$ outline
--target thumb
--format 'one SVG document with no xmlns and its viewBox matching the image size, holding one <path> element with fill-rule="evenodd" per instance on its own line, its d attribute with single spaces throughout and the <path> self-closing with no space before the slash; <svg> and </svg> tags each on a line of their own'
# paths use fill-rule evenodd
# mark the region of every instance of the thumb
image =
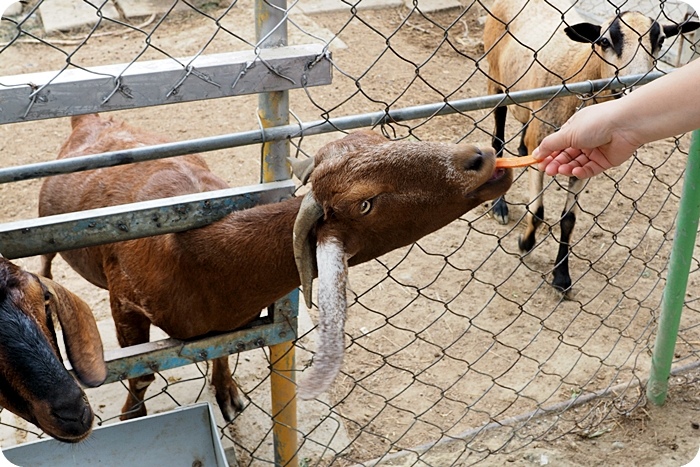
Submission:
<svg viewBox="0 0 700 467">
<path fill-rule="evenodd" d="M 571 146 L 570 137 L 565 125 L 560 130 L 545 137 L 540 143 L 538 147 L 534 150 L 532 154 L 536 160 L 541 160 L 553 154 L 557 154 Z"/>
</svg>

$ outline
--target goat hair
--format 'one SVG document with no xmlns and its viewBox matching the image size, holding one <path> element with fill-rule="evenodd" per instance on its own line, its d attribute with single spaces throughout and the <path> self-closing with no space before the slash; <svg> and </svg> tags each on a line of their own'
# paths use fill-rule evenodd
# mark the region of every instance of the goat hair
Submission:
<svg viewBox="0 0 700 467">
<path fill-rule="evenodd" d="M 34 424 L 49 435 L 61 441 L 73 443 L 81 441 L 91 433 L 94 415 L 84 392 L 62 364 L 52 317 L 59 319 L 68 357 L 78 379 L 87 386 L 94 387 L 103 383 L 107 375 L 101 339 L 91 310 L 81 299 L 50 279 L 41 278 L 21 269 L 0 255 L 0 406 Z"/>
<path fill-rule="evenodd" d="M 421 142 L 392 142 L 373 132 L 360 131 L 326 145 L 314 156 L 314 169 L 306 172 L 313 189 L 303 198 L 294 198 L 233 213 L 205 227 L 182 232 L 62 252 L 68 264 L 94 285 L 110 290 L 110 303 L 121 347 L 147 342 L 151 323 L 173 337 L 183 339 L 237 329 L 257 318 L 262 310 L 301 284 L 308 302 L 311 295 L 311 281 L 319 271 L 319 345 L 310 374 L 300 383 L 300 398 L 309 399 L 327 389 L 340 369 L 344 348 L 345 293 L 347 268 L 411 243 L 453 221 L 471 209 L 504 193 L 511 185 L 512 171 L 495 168 L 495 155 L 490 148 L 482 151 L 472 146 Z M 44 216 L 224 188 L 226 183 L 210 172 L 201 156 L 191 155 L 52 177 L 43 182 L 38 211 Z M 95 114 L 72 118 L 73 132 L 61 149 L 59 159 L 165 142 L 163 138 L 111 119 L 103 119 Z M 229 421 L 244 404 L 231 375 L 226 357 L 214 360 L 212 380 L 223 416 Z M 153 375 L 132 379 L 122 419 L 146 414 L 142 399 Z M 49 278 L 52 255 L 46 255 L 42 273 Z"/>
<path fill-rule="evenodd" d="M 497 0 L 493 5 L 485 22 L 483 37 L 485 54 L 489 65 L 488 80 L 488 94 L 525 90 L 571 82 L 593 80 L 627 74 L 647 73 L 654 69 L 656 60 L 665 38 L 697 29 L 700 23 L 690 22 L 660 26 L 658 22 L 638 12 L 623 11 L 601 25 L 584 22 L 567 0 Z M 513 106 L 512 111 L 516 119 L 524 125 L 518 152 L 520 156 L 531 154 L 542 139 L 565 123 L 582 103 L 575 95 L 530 104 Z M 571 176 L 568 185 L 568 194 L 560 223 L 561 231 L 552 284 L 560 292 L 568 294 L 572 284 L 568 262 L 570 241 L 578 212 L 577 198 L 586 182 Z M 544 208 L 542 199 L 543 173 L 532 167 L 528 169 L 530 176 L 530 201 L 526 216 L 527 226 L 524 235 L 519 238 L 519 247 L 522 252 L 530 252 L 536 244 L 535 235 L 544 218 Z M 505 140 L 506 106 L 494 109 L 495 131 L 492 144 L 497 156 L 501 157 Z M 495 219 L 504 224 L 508 222 L 508 207 L 503 196 L 494 201 L 492 209 Z"/>
</svg>

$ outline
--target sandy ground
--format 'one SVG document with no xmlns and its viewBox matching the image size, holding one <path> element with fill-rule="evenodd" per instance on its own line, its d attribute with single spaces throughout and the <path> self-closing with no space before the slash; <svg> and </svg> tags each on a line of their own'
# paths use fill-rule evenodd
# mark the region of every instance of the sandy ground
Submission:
<svg viewBox="0 0 700 467">
<path fill-rule="evenodd" d="M 547 221 L 538 234 L 542 242 L 531 254 L 521 258 L 516 245 L 528 199 L 526 176 L 518 177 L 508 197 L 512 205 L 511 223 L 502 227 L 489 217 L 487 206 L 479 207 L 460 220 L 414 245 L 353 269 L 344 372 L 324 400 L 301 410 L 305 423 L 300 432 L 325 434 L 306 439 L 299 454 L 304 464 L 347 465 L 387 456 L 389 465 L 503 465 L 683 465 L 698 452 L 698 375 L 695 371 L 673 379 L 668 404 L 661 409 L 650 407 L 637 387 L 616 391 L 611 397 L 515 427 L 471 433 L 475 427 L 646 377 L 672 232 L 689 141 L 686 137 L 653 143 L 640 151 L 638 159 L 589 182 L 580 200 L 583 213 L 576 228 L 571 264 L 575 284 L 572 300 L 564 300 L 547 285 L 554 260 L 558 230 L 555 223 L 564 201 L 563 180 L 553 181 L 546 194 Z M 363 10 L 353 18 L 349 12 L 297 17 L 290 33 L 292 43 L 314 42 L 308 31 L 335 31 L 341 41 L 333 41 L 334 81 L 328 86 L 290 92 L 291 109 L 301 121 L 318 120 L 325 111 L 333 117 L 483 95 L 486 91 L 480 43 L 483 10 L 474 7 L 406 18 L 407 9 Z M 258 128 L 255 96 L 115 112 L 115 116 L 181 140 Z M 252 402 L 238 419 L 222 430 L 226 447 L 234 446 L 241 465 L 262 465 L 271 453 L 268 360 L 264 350 L 231 357 L 237 379 Z M 70 129 L 67 118 L 0 126 L 0 155 L 3 167 L 51 160 Z M 394 137 L 410 134 L 419 139 L 489 145 L 493 123 L 488 110 L 384 126 L 384 131 Z M 154 47 L 179 57 L 197 53 L 217 31 L 212 21 L 198 14 L 174 14 L 157 29 L 143 59 L 164 58 Z M 151 413 L 213 397 L 204 377 L 206 364 L 161 374 L 148 394 Z M 144 48 L 143 35 L 112 26 L 99 29 L 112 33 L 89 41 L 71 60 L 85 66 L 129 62 Z M 212 169 L 234 186 L 258 183 L 260 148 L 251 146 L 206 154 Z M 0 75 L 59 69 L 67 56 L 44 46 L 17 43 L 1 52 Z M 108 346 L 115 346 L 106 292 L 93 287 L 57 260 L 55 278 L 91 304 Z M 36 217 L 39 180 L 0 186 L 0 221 Z M 252 40 L 251 2 L 239 2 L 220 22 L 235 35 L 219 31 L 205 53 L 247 48 L 237 36 Z M 697 263 L 694 259 L 677 357 L 679 365 L 698 362 Z M 127 392 L 119 383 L 88 392 L 92 403 L 104 423 L 114 423 Z M 35 439 L 35 428 L 2 411 L 3 446 Z M 468 438 L 429 449 L 418 464 L 410 455 L 396 454 L 447 436 L 457 438 L 466 433 Z M 307 155 L 340 134 L 308 137 L 294 143 Z M 516 151 L 518 127 L 511 121 L 509 151 Z M 16 261 L 34 272 L 38 269 L 38 257 Z M 297 363 L 302 368 L 310 358 L 300 349 Z M 306 349 L 314 340 L 307 336 L 299 345 Z M 222 14 L 213 2 L 206 12 Z"/>
</svg>

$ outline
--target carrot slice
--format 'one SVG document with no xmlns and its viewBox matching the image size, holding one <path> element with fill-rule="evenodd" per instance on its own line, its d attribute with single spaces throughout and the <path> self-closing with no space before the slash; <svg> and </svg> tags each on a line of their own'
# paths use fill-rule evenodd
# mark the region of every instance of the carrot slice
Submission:
<svg viewBox="0 0 700 467">
<path fill-rule="evenodd" d="M 532 165 L 538 162 L 531 154 L 526 156 L 515 157 L 505 158 L 496 158 L 496 168 L 513 168 L 524 167 Z"/>
</svg>

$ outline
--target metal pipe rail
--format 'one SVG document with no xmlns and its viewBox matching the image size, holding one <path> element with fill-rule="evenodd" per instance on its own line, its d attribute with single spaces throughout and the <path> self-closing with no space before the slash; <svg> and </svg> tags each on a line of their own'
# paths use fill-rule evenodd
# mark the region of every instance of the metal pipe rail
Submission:
<svg viewBox="0 0 700 467">
<path fill-rule="evenodd" d="M 464 99 L 455 101 L 414 106 L 387 112 L 382 111 L 297 124 L 285 125 L 217 136 L 118 151 L 0 169 L 0 183 L 19 181 L 144 161 L 255 144 L 260 144 L 283 140 L 295 137 L 315 135 L 341 130 L 348 130 L 379 125 L 387 123 L 407 121 L 435 116 L 493 108 L 506 105 L 521 104 L 541 100 L 574 95 L 596 93 L 606 89 L 615 90 L 625 86 L 645 84 L 663 75 L 662 71 L 645 74 L 634 75 L 567 84 L 502 94 Z"/>
</svg>

